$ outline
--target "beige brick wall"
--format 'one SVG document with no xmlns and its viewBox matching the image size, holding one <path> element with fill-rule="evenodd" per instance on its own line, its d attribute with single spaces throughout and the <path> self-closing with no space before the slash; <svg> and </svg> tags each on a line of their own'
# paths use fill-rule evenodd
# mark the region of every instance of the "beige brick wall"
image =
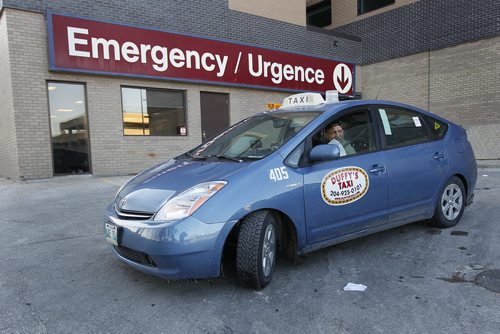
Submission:
<svg viewBox="0 0 500 334">
<path fill-rule="evenodd" d="M 0 158 L 0 177 L 13 178 L 19 178 L 18 155 L 14 114 L 14 105 L 12 89 L 11 74 L 10 59 L 8 41 L 8 25 L 6 12 L 1 13 L 0 22 Z"/>
<path fill-rule="evenodd" d="M 277 20 L 303 26 L 306 26 L 306 4 L 305 0 L 228 0 L 228 5 L 229 9 Z"/>
<path fill-rule="evenodd" d="M 233 123 L 237 122 L 252 114 L 266 110 L 266 103 L 277 103 L 281 104 L 286 96 L 293 94 L 294 93 L 288 93 L 253 90 L 239 90 L 230 94 L 231 122 Z"/>
<path fill-rule="evenodd" d="M 362 91 L 362 96 L 365 100 L 374 98 L 394 100 L 414 105 L 423 108 L 428 108 L 428 59 L 427 54 L 418 54 L 389 61 L 363 66 L 358 66 L 358 71 L 362 73 L 362 78 L 361 82 L 357 82 L 358 89 Z"/>
<path fill-rule="evenodd" d="M 14 57 L 13 66 L 14 97 L 20 144 L 20 161 L 21 175 L 25 178 L 44 178 L 53 176 L 49 124 L 50 124 L 46 87 L 46 80 L 58 80 L 72 82 L 80 82 L 86 84 L 92 171 L 96 175 L 109 175 L 135 173 L 188 150 L 201 142 L 200 91 L 210 91 L 230 94 L 230 121 L 233 123 L 265 109 L 267 102 L 281 103 L 282 99 L 289 94 L 256 90 L 189 84 L 172 83 L 167 81 L 58 73 L 48 72 L 47 35 L 44 16 L 40 14 L 7 9 L 7 15 L 14 23 L 9 28 L 13 33 L 13 37 L 9 42 Z M 187 91 L 188 137 L 140 136 L 123 136 L 121 100 L 121 85 L 144 87 L 178 89 Z"/>
<path fill-rule="evenodd" d="M 489 39 L 481 40 L 457 46 L 364 66 L 358 67 L 358 71 L 362 72 L 362 81 L 357 83 L 361 90 L 365 99 L 372 98 L 387 99 L 408 103 L 429 110 L 434 113 L 462 125 L 467 129 L 470 140 L 475 150 L 476 158 L 481 159 L 500 159 L 500 36 Z"/>
<path fill-rule="evenodd" d="M 9 43 L 13 92 L 19 161 L 20 178 L 40 178 L 52 176 L 52 170 L 49 129 L 49 116 L 47 110 L 46 75 L 42 68 L 47 68 L 46 28 L 43 15 L 39 14 L 15 10 L 6 8 L 5 12 L 8 22 Z"/>
<path fill-rule="evenodd" d="M 463 44 L 455 47 L 438 50 L 431 52 L 430 64 L 431 82 L 431 108 L 453 121 L 460 122 L 467 126 L 496 123 L 500 123 L 500 35 L 499 37 Z"/>
</svg>

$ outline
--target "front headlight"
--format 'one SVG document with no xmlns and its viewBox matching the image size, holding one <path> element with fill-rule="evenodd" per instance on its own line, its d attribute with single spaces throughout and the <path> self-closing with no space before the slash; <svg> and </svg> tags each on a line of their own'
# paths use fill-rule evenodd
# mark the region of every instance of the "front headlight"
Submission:
<svg viewBox="0 0 500 334">
<path fill-rule="evenodd" d="M 201 183 L 185 191 L 166 202 L 154 217 L 154 221 L 165 221 L 182 219 L 191 215 L 212 196 L 218 191 L 224 187 L 227 183 L 226 181 L 214 181 L 210 182 Z"/>
</svg>

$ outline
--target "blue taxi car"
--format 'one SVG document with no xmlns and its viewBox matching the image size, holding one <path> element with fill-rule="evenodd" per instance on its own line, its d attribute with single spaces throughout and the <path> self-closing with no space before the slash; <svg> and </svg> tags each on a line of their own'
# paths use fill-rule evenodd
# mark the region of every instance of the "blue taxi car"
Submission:
<svg viewBox="0 0 500 334">
<path fill-rule="evenodd" d="M 241 285 L 258 289 L 265 287 L 271 280 L 278 252 L 290 257 L 419 220 L 428 220 L 435 226 L 444 228 L 454 226 L 461 218 L 466 206 L 472 202 L 477 173 L 474 154 L 463 128 L 431 113 L 405 104 L 379 100 L 324 101 L 319 93 L 303 93 L 286 98 L 281 108 L 249 117 L 188 152 L 140 173 L 123 186 L 107 209 L 104 227 L 106 237 L 119 259 L 141 271 L 171 279 L 207 278 L 220 276 L 222 259 L 230 247 L 234 244 L 236 275 Z"/>
</svg>

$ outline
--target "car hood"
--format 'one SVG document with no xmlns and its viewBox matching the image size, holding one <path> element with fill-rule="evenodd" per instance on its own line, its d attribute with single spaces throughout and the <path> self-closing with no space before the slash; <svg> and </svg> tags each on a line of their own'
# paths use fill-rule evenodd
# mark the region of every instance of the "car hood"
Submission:
<svg viewBox="0 0 500 334">
<path fill-rule="evenodd" d="M 200 183 L 209 181 L 226 180 L 230 176 L 246 168 L 250 163 L 243 162 L 239 163 L 234 162 L 183 160 L 171 160 L 154 167 L 139 174 L 123 186 L 118 193 L 115 199 L 115 204 L 119 209 L 128 211 L 154 213 L 158 211 L 165 202 L 174 196 Z"/>
</svg>

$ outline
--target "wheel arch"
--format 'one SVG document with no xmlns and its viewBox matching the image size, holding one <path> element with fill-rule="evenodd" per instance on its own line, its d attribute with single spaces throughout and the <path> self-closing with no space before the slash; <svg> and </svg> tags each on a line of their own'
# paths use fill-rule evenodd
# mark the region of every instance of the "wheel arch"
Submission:
<svg viewBox="0 0 500 334">
<path fill-rule="evenodd" d="M 466 193 L 464 197 L 467 198 L 469 194 L 469 186 L 466 177 L 464 175 L 457 173 L 453 175 L 450 178 L 454 176 L 458 177 L 461 180 L 465 190 L 465 194 Z"/>
<path fill-rule="evenodd" d="M 232 251 L 234 251 L 237 244 L 241 222 L 248 216 L 259 211 L 268 211 L 272 213 L 278 225 L 279 230 L 278 233 L 278 243 L 279 249 L 288 259 L 295 260 L 297 253 L 297 249 L 298 245 L 297 240 L 297 230 L 295 225 L 292 220 L 287 214 L 280 210 L 272 208 L 261 208 L 256 210 L 249 212 L 238 220 L 233 226 L 225 239 L 221 255 L 220 263 L 222 267 L 224 258 L 230 256 Z"/>
</svg>

